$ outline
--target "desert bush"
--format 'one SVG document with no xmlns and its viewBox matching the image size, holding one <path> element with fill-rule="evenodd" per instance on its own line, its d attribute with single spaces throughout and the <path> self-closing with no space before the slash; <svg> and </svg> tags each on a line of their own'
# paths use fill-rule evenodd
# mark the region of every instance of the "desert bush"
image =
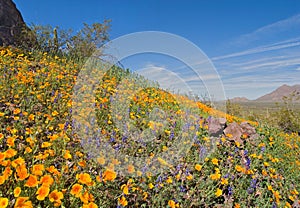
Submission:
<svg viewBox="0 0 300 208">
<path fill-rule="evenodd" d="M 242 113 L 242 109 L 241 105 L 240 105 L 237 103 L 232 102 L 230 99 L 227 99 L 226 104 L 226 108 L 227 114 L 234 116 L 242 117 L 243 116 Z"/>
<path fill-rule="evenodd" d="M 276 118 L 277 123 L 278 127 L 284 131 L 289 133 L 294 132 L 299 132 L 300 130 L 300 121 L 299 123 L 300 114 L 299 110 L 297 110 L 296 104 L 300 97 L 295 91 L 294 93 L 290 94 L 290 95 L 283 98 L 283 105 L 280 105 L 280 109 L 277 112 L 273 113 L 273 118 Z"/>
<path fill-rule="evenodd" d="M 91 56 L 95 51 L 106 43 L 109 39 L 109 35 L 108 33 L 111 26 L 110 24 L 110 20 L 104 20 L 103 23 L 96 23 L 90 24 L 84 23 L 82 29 L 75 33 L 70 29 L 63 29 L 59 27 L 54 27 L 50 25 L 38 25 L 32 24 L 29 28 L 25 27 L 19 38 L 18 47 L 31 52 L 36 51 L 46 52 L 55 56 L 63 56 L 68 57 L 79 60 L 84 59 Z"/>
</svg>

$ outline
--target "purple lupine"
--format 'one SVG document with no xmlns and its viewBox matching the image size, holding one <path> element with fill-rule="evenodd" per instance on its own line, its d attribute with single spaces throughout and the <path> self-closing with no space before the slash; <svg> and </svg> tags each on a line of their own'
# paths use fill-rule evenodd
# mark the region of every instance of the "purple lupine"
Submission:
<svg viewBox="0 0 300 208">
<path fill-rule="evenodd" d="M 231 195 L 233 194 L 233 190 L 232 187 L 228 187 L 228 195 L 232 196 Z"/>
<path fill-rule="evenodd" d="M 111 143 L 115 142 L 115 138 L 112 136 L 111 135 L 110 141 Z"/>
<path fill-rule="evenodd" d="M 172 130 L 170 134 L 169 138 L 171 141 L 174 137 L 174 131 Z"/>
<path fill-rule="evenodd" d="M 127 137 L 123 135 L 122 138 L 122 142 L 125 143 L 128 138 Z"/>
<path fill-rule="evenodd" d="M 188 169 L 186 167 L 185 174 L 185 175 L 189 175 L 190 173 Z"/>
<path fill-rule="evenodd" d="M 113 147 L 116 151 L 119 151 L 121 149 L 121 145 L 119 144 L 118 144 Z"/>
<path fill-rule="evenodd" d="M 250 183 L 250 186 L 247 190 L 248 194 L 250 194 L 254 193 L 254 192 L 256 188 L 257 183 L 257 179 L 252 179 Z"/>
<path fill-rule="evenodd" d="M 162 177 L 160 175 L 156 180 L 156 182 L 160 182 L 161 184 L 162 180 Z"/>
<path fill-rule="evenodd" d="M 64 127 L 65 132 L 66 131 L 68 127 L 69 123 L 70 122 L 66 121 Z"/>
<path fill-rule="evenodd" d="M 252 179 L 250 183 L 250 185 L 252 188 L 256 188 L 257 183 L 257 179 L 255 178 L 256 179 Z"/>
<path fill-rule="evenodd" d="M 251 160 L 249 157 L 244 158 L 246 159 L 246 166 L 248 170 L 250 168 Z"/>
<path fill-rule="evenodd" d="M 249 194 L 253 194 L 254 193 L 254 189 L 250 187 L 247 189 L 247 193 Z"/>
<path fill-rule="evenodd" d="M 201 146 L 200 149 L 200 153 L 199 154 L 200 158 L 205 158 L 206 157 L 207 149 L 203 146 Z"/>
<path fill-rule="evenodd" d="M 182 185 L 180 187 L 180 192 L 186 192 L 186 188 Z"/>
</svg>

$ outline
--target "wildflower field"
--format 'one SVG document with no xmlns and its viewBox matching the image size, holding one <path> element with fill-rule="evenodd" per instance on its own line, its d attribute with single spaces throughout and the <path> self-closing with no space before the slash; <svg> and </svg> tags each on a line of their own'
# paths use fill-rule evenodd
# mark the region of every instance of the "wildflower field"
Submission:
<svg viewBox="0 0 300 208">
<path fill-rule="evenodd" d="M 137 75 L 131 75 L 132 79 L 137 79 L 144 84 L 137 94 L 131 94 L 132 82 L 121 81 L 124 77 L 129 76 L 131 72 L 115 67 L 106 72 L 99 84 L 95 100 L 97 123 L 102 140 L 84 141 L 81 134 L 77 133 L 73 118 L 74 104 L 72 100 L 73 88 L 81 68 L 77 61 L 41 53 L 25 53 L 19 50 L 10 48 L 0 48 L 0 203 L 0 207 L 157 207 L 299 207 L 300 177 L 300 137 L 296 134 L 286 134 L 270 126 L 249 121 L 256 129 L 259 138 L 251 139 L 246 135 L 242 135 L 242 143 L 230 140 L 230 135 L 224 135 L 219 138 L 210 137 L 205 119 L 210 116 L 217 117 L 226 117 L 227 122 L 241 122 L 242 120 L 213 109 L 201 103 L 190 100 L 186 97 L 161 90 L 154 84 Z M 174 153 L 172 148 L 177 138 L 192 134 L 190 147 L 177 158 L 177 164 L 171 164 L 167 157 Z M 125 130 L 116 124 L 125 117 L 129 122 L 126 127 L 152 135 L 156 139 L 144 143 L 121 133 Z M 100 149 L 98 153 L 85 147 L 89 143 L 101 147 L 101 142 L 105 142 L 113 150 L 135 158 L 143 158 L 143 161 L 136 164 L 128 162 L 127 158 L 119 158 Z M 140 167 L 149 163 L 155 158 L 164 169 L 155 172 Z M 130 107 L 125 112 L 122 106 L 111 107 L 113 97 L 128 102 Z M 151 111 L 155 111 L 157 105 L 173 116 L 161 115 L 161 119 L 151 117 Z M 124 89 L 128 89 L 126 96 L 118 95 L 120 81 Z M 207 153 L 212 144 L 215 145 L 214 151 Z M 161 111 L 154 113 L 158 118 Z M 119 114 L 113 113 L 120 110 Z"/>
</svg>

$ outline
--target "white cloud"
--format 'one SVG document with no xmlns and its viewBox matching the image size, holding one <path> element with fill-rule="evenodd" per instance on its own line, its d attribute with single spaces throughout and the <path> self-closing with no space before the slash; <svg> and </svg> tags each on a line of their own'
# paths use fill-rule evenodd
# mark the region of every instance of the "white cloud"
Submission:
<svg viewBox="0 0 300 208">
<path fill-rule="evenodd" d="M 300 39 L 291 39 L 291 40 L 280 42 L 273 44 L 263 46 L 247 50 L 235 53 L 229 54 L 223 56 L 213 57 L 212 59 L 213 61 L 218 60 L 224 59 L 233 58 L 241 56 L 249 55 L 254 54 L 271 51 L 288 48 L 293 47 L 300 46 L 300 41 L 297 41 Z M 292 42 L 293 41 L 295 42 Z"/>
<path fill-rule="evenodd" d="M 294 31 L 295 29 L 300 27 L 300 14 L 298 14 L 293 16 L 262 27 L 252 32 L 241 36 L 233 42 L 233 44 L 244 45 L 260 39 L 270 37 L 270 33 L 272 35 L 280 34 L 280 33 L 292 30 Z M 300 31 L 298 31 L 298 36 L 300 33 Z"/>
<path fill-rule="evenodd" d="M 220 58 L 218 57 L 214 58 L 214 63 L 218 71 L 221 75 L 226 93 L 229 97 L 245 96 L 251 99 L 255 99 L 275 89 L 283 84 L 300 84 L 300 47 L 295 45 L 292 47 L 291 45 L 296 39 L 273 43 L 267 46 L 258 47 L 258 48 L 227 55 Z M 264 53 L 260 52 L 264 51 Z"/>
<path fill-rule="evenodd" d="M 153 80 L 159 83 L 160 87 L 164 89 L 171 90 L 172 92 L 187 93 L 191 92 L 194 94 L 210 94 L 213 96 L 217 96 L 223 98 L 225 94 L 222 94 L 223 90 L 223 86 L 219 86 L 219 75 L 216 73 L 205 71 L 199 75 L 192 70 L 187 67 L 179 70 L 175 69 L 175 72 L 169 69 L 165 66 L 160 66 L 152 64 L 149 64 L 137 71 L 135 71 L 139 74 L 145 77 L 150 80 Z"/>
</svg>

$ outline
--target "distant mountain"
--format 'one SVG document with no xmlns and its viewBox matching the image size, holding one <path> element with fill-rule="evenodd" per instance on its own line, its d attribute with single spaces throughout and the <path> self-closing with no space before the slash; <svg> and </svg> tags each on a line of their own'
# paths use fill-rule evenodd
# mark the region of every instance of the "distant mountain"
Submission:
<svg viewBox="0 0 300 208">
<path fill-rule="evenodd" d="M 249 102 L 250 100 L 245 97 L 235 97 L 229 100 L 232 102 L 237 102 L 235 103 L 245 102 Z"/>
<path fill-rule="evenodd" d="M 300 84 L 291 86 L 284 84 L 286 85 L 283 85 L 278 88 L 270 93 L 260 97 L 254 101 L 267 102 L 269 101 L 274 102 L 278 102 L 283 101 L 283 97 L 291 95 L 293 93 L 295 93 L 299 95 L 300 96 Z"/>
</svg>

